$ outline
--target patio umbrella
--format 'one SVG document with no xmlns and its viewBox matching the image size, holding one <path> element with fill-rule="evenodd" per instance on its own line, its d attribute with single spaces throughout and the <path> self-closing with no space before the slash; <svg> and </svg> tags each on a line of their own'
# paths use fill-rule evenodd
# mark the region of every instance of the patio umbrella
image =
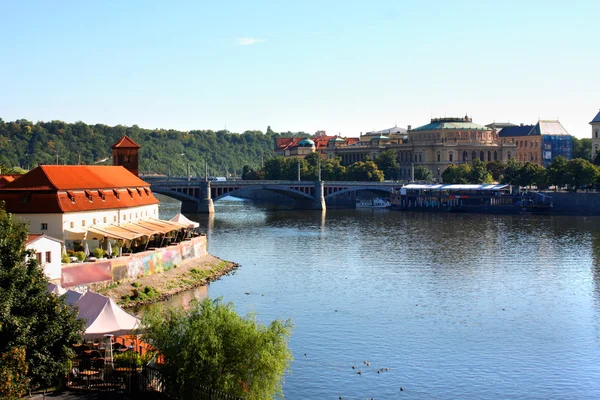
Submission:
<svg viewBox="0 0 600 400">
<path fill-rule="evenodd" d="M 110 257 L 112 254 L 112 248 L 110 240 L 107 240 L 107 244 L 106 249 L 107 255 Z"/>
<path fill-rule="evenodd" d="M 87 242 L 85 242 L 84 251 L 85 256 L 88 257 L 90 254 L 89 247 Z"/>
</svg>

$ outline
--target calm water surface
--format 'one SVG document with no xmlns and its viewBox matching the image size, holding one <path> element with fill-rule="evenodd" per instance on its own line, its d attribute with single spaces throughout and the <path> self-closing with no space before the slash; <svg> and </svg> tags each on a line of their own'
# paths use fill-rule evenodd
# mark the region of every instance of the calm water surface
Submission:
<svg viewBox="0 0 600 400">
<path fill-rule="evenodd" d="M 379 210 L 330 210 L 326 212 L 270 211 L 244 201 L 217 201 L 215 217 L 192 215 L 208 231 L 210 254 L 242 264 L 237 272 L 197 292 L 198 296 L 220 297 L 235 303 L 238 313 L 256 311 L 263 322 L 290 316 L 296 326 L 290 343 L 295 359 L 283 385 L 286 399 L 414 399 L 600 399 L 600 218 L 572 217 L 496 216 L 408 213 Z M 178 203 L 166 202 L 161 205 L 161 218 L 169 217 L 178 212 Z M 177 305 L 183 300 L 180 296 L 172 301 Z"/>
</svg>

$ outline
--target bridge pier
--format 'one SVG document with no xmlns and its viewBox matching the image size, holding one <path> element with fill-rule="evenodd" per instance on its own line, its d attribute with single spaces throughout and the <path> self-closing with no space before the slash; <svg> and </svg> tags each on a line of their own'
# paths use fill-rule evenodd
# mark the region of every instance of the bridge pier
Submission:
<svg viewBox="0 0 600 400">
<path fill-rule="evenodd" d="M 199 213 L 214 214 L 214 204 L 211 195 L 211 188 L 210 181 L 201 181 L 199 187 L 200 185 L 200 190 L 199 197 L 195 200 L 186 200 L 182 201 L 181 210 L 182 213 Z"/>
<path fill-rule="evenodd" d="M 294 209 L 317 210 L 326 210 L 326 206 L 324 194 L 324 181 L 316 181 L 314 189 L 314 195 L 313 199 L 296 199 L 293 207 Z"/>
</svg>

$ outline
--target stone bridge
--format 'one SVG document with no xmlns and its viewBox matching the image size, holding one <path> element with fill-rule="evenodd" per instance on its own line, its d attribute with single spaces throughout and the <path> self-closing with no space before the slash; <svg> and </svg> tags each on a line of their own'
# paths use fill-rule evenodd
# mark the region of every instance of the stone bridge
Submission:
<svg viewBox="0 0 600 400">
<path fill-rule="evenodd" d="M 189 213 L 214 213 L 214 202 L 226 196 L 248 198 L 246 194 L 253 190 L 264 190 L 282 195 L 292 200 L 294 209 L 302 209 L 325 210 L 327 202 L 337 196 L 350 195 L 354 198 L 357 192 L 363 191 L 378 192 L 384 195 L 400 188 L 404 185 L 399 182 L 361 182 L 327 181 L 250 181 L 246 180 L 210 181 L 199 179 L 142 177 L 145 181 L 151 184 L 151 190 L 156 193 L 162 194 L 182 201 L 182 212 Z"/>
</svg>

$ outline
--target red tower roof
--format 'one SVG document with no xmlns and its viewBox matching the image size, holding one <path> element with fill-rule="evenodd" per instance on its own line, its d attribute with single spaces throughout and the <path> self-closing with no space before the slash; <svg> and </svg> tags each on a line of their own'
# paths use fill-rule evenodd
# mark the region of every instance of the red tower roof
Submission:
<svg viewBox="0 0 600 400">
<path fill-rule="evenodd" d="M 112 146 L 112 149 L 119 148 L 140 148 L 141 146 L 136 143 L 130 138 L 126 135 L 125 135 L 116 143 Z"/>
</svg>

